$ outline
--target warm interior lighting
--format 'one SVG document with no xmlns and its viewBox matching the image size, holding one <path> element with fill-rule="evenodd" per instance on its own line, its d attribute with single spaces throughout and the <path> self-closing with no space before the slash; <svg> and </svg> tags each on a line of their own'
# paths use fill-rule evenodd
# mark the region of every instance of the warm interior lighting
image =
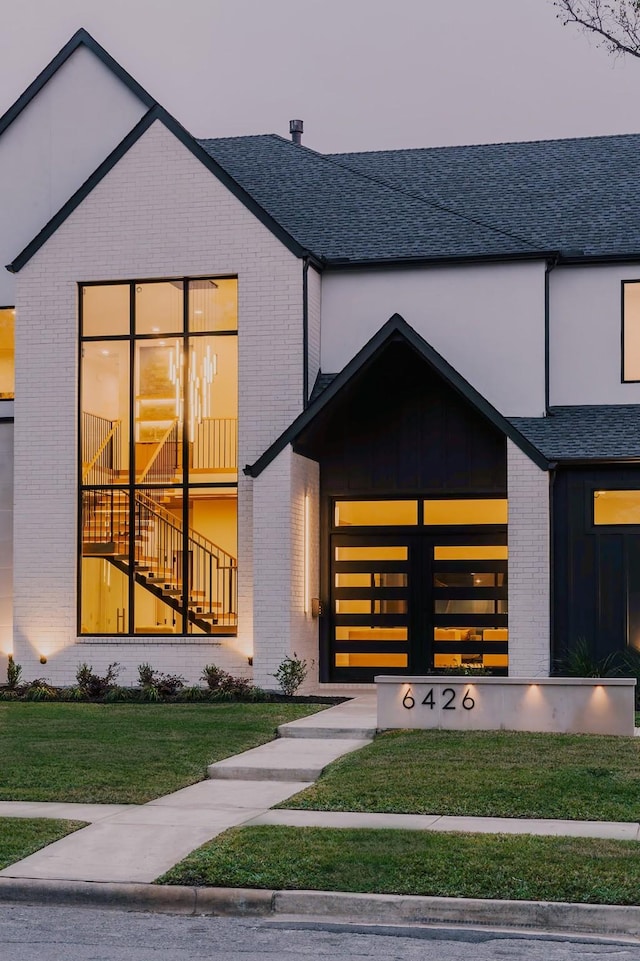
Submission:
<svg viewBox="0 0 640 961">
<path fill-rule="evenodd" d="M 408 656 L 401 654 L 383 654 L 337 653 L 335 656 L 335 667 L 397 667 L 406 668 L 408 665 Z"/>
<path fill-rule="evenodd" d="M 212 416 L 211 397 L 211 390 L 217 371 L 217 354 L 212 352 L 210 343 L 202 344 L 202 338 L 198 338 L 191 344 L 188 373 L 189 439 L 195 438 L 196 426 Z M 168 378 L 175 391 L 176 403 L 176 413 L 181 428 L 184 414 L 183 398 L 184 394 L 184 372 L 185 364 L 180 343 L 176 341 L 174 349 L 168 351 Z M 165 342 L 160 342 L 162 347 Z"/>
<path fill-rule="evenodd" d="M 390 501 L 335 501 L 335 527 L 360 526 L 390 526 L 397 525 L 406 526 L 417 525 L 418 507 L 417 501 Z"/>
<path fill-rule="evenodd" d="M 594 522 L 595 526 L 604 525 L 640 525 L 640 490 L 601 490 L 593 492 Z"/>
<path fill-rule="evenodd" d="M 434 547 L 434 560 L 506 560 L 508 557 L 508 546 L 493 545 L 491 546 L 438 546 Z"/>
<path fill-rule="evenodd" d="M 15 382 L 15 349 L 14 344 L 15 308 L 2 308 L 0 312 L 0 399 L 10 399 L 14 398 Z"/>
<path fill-rule="evenodd" d="M 303 588 L 304 592 L 304 613 L 308 616 L 309 610 L 310 580 L 310 500 L 307 492 L 304 496 L 304 584 Z"/>
<path fill-rule="evenodd" d="M 335 561 L 384 560 L 397 560 L 406 561 L 408 558 L 408 547 L 404 546 L 381 547 L 335 547 Z"/>
<path fill-rule="evenodd" d="M 428 500 L 424 502 L 424 525 L 442 525 L 447 526 L 468 525 L 507 524 L 508 518 L 508 503 L 506 499 L 446 499 L 442 500 Z"/>
<path fill-rule="evenodd" d="M 623 352 L 624 364 L 623 377 L 624 381 L 640 381 L 640 282 L 625 282 L 623 286 Z"/>
</svg>

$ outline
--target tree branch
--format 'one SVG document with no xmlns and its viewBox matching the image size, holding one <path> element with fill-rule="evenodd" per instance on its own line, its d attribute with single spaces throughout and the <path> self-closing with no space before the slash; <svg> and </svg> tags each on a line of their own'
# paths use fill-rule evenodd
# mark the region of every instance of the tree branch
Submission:
<svg viewBox="0 0 640 961">
<path fill-rule="evenodd" d="M 553 0 L 553 4 L 560 12 L 557 16 L 563 20 L 564 26 L 573 23 L 599 38 L 613 54 L 626 54 L 640 58 L 640 0 L 611 0 L 607 3 L 602 0 Z"/>
</svg>

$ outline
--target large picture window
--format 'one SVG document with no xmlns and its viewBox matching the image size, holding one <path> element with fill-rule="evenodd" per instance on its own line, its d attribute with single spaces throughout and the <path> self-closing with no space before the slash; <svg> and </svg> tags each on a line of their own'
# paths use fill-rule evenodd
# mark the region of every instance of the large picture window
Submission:
<svg viewBox="0 0 640 961">
<path fill-rule="evenodd" d="M 0 400 L 13 399 L 14 395 L 15 376 L 14 363 L 14 343 L 15 309 L 11 307 L 0 307 Z"/>
<path fill-rule="evenodd" d="M 80 497 L 79 634 L 235 634 L 237 622 L 237 412 L 238 408 L 237 285 L 236 278 L 209 278 L 80 285 L 80 398 L 79 479 Z"/>
</svg>

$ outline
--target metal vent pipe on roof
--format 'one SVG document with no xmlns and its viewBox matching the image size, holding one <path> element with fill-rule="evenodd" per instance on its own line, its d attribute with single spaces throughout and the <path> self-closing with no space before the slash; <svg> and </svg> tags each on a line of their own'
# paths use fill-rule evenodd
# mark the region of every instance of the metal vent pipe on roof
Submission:
<svg viewBox="0 0 640 961">
<path fill-rule="evenodd" d="M 290 119 L 289 130 L 293 143 L 300 145 L 302 141 L 303 125 L 303 120 L 299 119 Z"/>
</svg>

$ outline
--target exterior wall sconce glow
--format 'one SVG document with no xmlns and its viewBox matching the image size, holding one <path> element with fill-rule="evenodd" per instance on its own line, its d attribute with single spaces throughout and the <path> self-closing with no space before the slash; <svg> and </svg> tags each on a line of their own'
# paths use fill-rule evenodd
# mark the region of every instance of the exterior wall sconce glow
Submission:
<svg viewBox="0 0 640 961">
<path fill-rule="evenodd" d="M 42 654 L 39 659 L 40 664 L 44 664 L 43 665 L 47 663 L 47 657 L 43 654 Z"/>
<path fill-rule="evenodd" d="M 309 615 L 310 593 L 310 505 L 308 492 L 304 497 L 304 581 L 303 585 L 304 599 L 304 611 L 305 615 Z"/>
</svg>

